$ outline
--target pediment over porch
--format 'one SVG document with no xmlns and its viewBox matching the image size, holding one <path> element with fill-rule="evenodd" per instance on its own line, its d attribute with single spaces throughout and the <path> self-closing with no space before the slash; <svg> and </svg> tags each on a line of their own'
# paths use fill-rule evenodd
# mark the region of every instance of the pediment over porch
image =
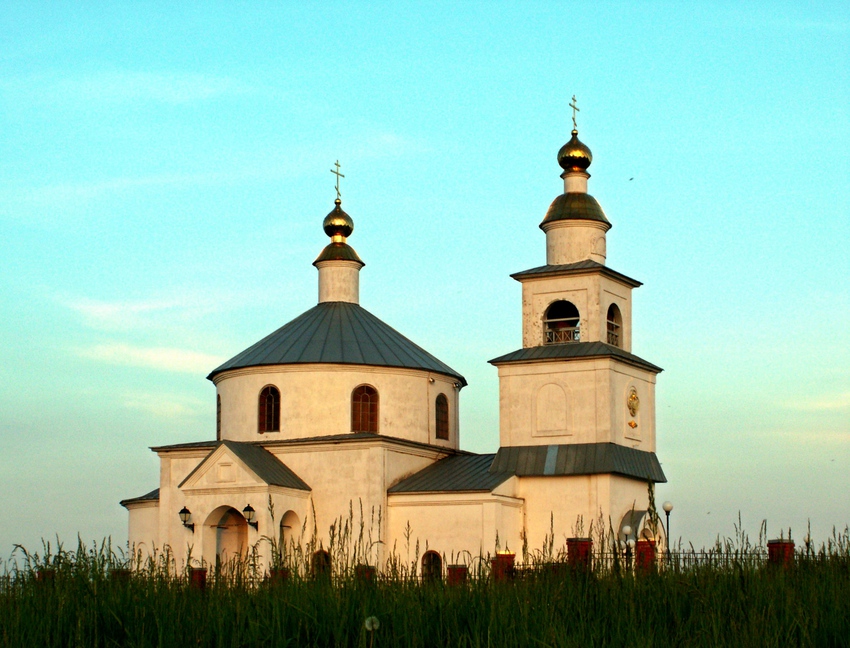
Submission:
<svg viewBox="0 0 850 648">
<path fill-rule="evenodd" d="M 263 447 L 251 443 L 228 441 L 222 441 L 200 462 L 178 486 L 183 492 L 224 490 L 273 486 L 300 491 L 311 492 L 311 487 L 274 455 Z"/>
</svg>

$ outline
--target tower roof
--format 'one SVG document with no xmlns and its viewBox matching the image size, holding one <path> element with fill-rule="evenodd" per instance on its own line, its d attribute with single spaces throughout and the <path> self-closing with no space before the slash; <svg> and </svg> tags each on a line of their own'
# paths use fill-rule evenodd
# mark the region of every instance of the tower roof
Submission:
<svg viewBox="0 0 850 648">
<path fill-rule="evenodd" d="M 642 282 L 636 280 L 595 261 L 588 259 L 577 262 L 566 264 L 540 266 L 509 275 L 514 279 L 521 282 L 525 280 L 546 277 L 559 277 L 575 275 L 584 275 L 598 273 L 633 288 L 641 286 Z"/>
<path fill-rule="evenodd" d="M 592 196 L 586 193 L 564 193 L 557 197 L 551 204 L 541 225 L 554 221 L 567 220 L 589 220 L 604 223 L 610 230 L 611 225 L 598 201 Z"/>
<path fill-rule="evenodd" d="M 523 348 L 488 361 L 494 365 L 517 363 L 600 358 L 606 357 L 615 359 L 649 371 L 655 374 L 660 373 L 663 369 L 637 356 L 618 347 L 600 341 L 580 342 L 566 344 L 555 344 Z"/>
<path fill-rule="evenodd" d="M 322 250 L 317 258 L 312 264 L 315 265 L 320 262 L 334 260 L 353 261 L 358 263 L 362 266 L 366 265 L 359 257 L 356 252 L 351 246 L 344 242 L 332 242 Z"/>
<path fill-rule="evenodd" d="M 246 367 L 318 363 L 395 367 L 428 371 L 452 377 L 463 385 L 467 384 L 463 376 L 357 304 L 348 302 L 329 301 L 320 303 L 226 362 L 211 372 L 207 378 L 211 380 L 223 372 Z"/>
</svg>

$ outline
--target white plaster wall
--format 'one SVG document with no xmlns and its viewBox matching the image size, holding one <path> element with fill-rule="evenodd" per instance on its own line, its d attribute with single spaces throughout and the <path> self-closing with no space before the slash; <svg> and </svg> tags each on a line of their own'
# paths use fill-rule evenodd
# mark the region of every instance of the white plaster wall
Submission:
<svg viewBox="0 0 850 648">
<path fill-rule="evenodd" d="M 278 537 L 280 521 L 287 511 L 293 510 L 302 525 L 306 521 L 306 536 L 301 539 L 305 545 L 313 539 L 327 549 L 331 546 L 330 529 L 332 524 L 346 521 L 353 510 L 355 530 L 359 534 L 362 503 L 365 538 L 374 540 L 370 560 L 375 564 L 383 560 L 388 531 L 386 488 L 446 455 L 436 449 L 401 446 L 380 439 L 367 441 L 267 446 L 267 449 L 312 487 L 312 492 L 269 486 L 260 480 L 223 446 L 218 448 L 202 468 L 186 481 L 187 476 L 210 454 L 211 449 L 186 449 L 168 450 L 160 452 L 161 464 L 160 507 L 145 519 L 131 512 L 130 541 L 155 545 L 160 549 L 166 544 L 174 551 L 181 565 L 187 557 L 211 563 L 215 560 L 215 520 L 210 520 L 210 514 L 222 507 L 231 507 L 240 512 L 249 504 L 255 509 L 258 529 L 247 528 L 248 545 L 257 545 L 262 561 L 268 561 L 271 545 L 265 538 Z M 177 512 L 184 506 L 191 510 L 194 532 L 182 526 Z M 268 505 L 270 495 L 274 506 L 274 519 Z"/>
<path fill-rule="evenodd" d="M 607 312 L 610 305 L 615 302 L 620 310 L 623 321 L 622 330 L 623 342 L 621 349 L 631 351 L 632 293 L 631 288 L 598 273 L 589 273 L 584 275 L 573 275 L 558 277 L 524 278 L 522 292 L 523 347 L 527 348 L 544 345 L 544 320 L 547 308 L 555 301 L 564 300 L 572 302 L 579 309 L 581 342 L 607 341 Z"/>
<path fill-rule="evenodd" d="M 632 345 L 632 289 L 607 277 L 601 276 L 600 283 L 599 316 L 596 323 L 598 339 L 607 343 L 607 315 L 609 307 L 614 303 L 620 311 L 622 322 L 619 347 L 631 353 Z"/>
<path fill-rule="evenodd" d="M 413 560 L 417 541 L 419 545 L 419 558 L 429 548 L 445 555 L 447 562 L 468 563 L 470 557 L 495 553 L 497 532 L 501 550 L 509 549 L 518 553 L 521 548 L 519 539 L 522 526 L 522 501 L 516 498 L 485 493 L 425 493 L 421 494 L 394 494 L 389 496 L 389 552 L 395 549 L 396 555 L 405 560 Z M 405 534 L 409 523 L 410 527 L 409 547 Z"/>
<path fill-rule="evenodd" d="M 340 261 L 336 260 L 316 263 L 319 273 L 319 303 L 338 301 L 344 302 L 359 303 L 359 274 L 362 264 L 354 261 Z"/>
<path fill-rule="evenodd" d="M 395 481 L 432 463 L 441 455 L 426 449 L 392 447 L 381 441 L 346 444 L 323 444 L 319 447 L 270 447 L 271 451 L 314 488 L 312 493 L 269 486 L 244 471 L 224 447 L 180 489 L 176 487 L 201 460 L 194 451 L 167 451 L 160 454 L 172 484 L 161 492 L 160 506 L 145 505 L 130 507 L 130 541 L 138 545 L 157 533 L 172 548 L 180 569 L 186 560 L 214 562 L 215 529 L 209 515 L 223 506 L 241 511 L 249 503 L 255 510 L 259 529 L 247 528 L 248 546 L 257 545 L 263 564 L 268 565 L 271 545 L 264 537 L 277 537 L 283 515 L 292 509 L 305 529 L 303 546 L 315 538 L 316 544 L 330 549 L 330 526 L 348 520 L 349 510 L 353 510 L 351 550 L 360 528 L 362 503 L 365 542 L 373 542 L 367 558 L 371 564 L 384 565 L 391 554 L 408 560 L 406 530 L 410 524 L 409 551 L 411 560 L 418 540 L 420 559 L 426 549 L 433 549 L 446 556 L 447 561 L 467 562 L 457 556 L 465 550 L 474 556 L 495 552 L 497 534 L 500 548 L 521 554 L 523 530 L 527 535 L 529 551 L 541 550 L 552 521 L 557 549 L 567 538 L 579 533 L 576 522 L 582 515 L 585 535 L 600 515 L 615 527 L 631 508 L 645 509 L 647 501 L 646 483 L 614 475 L 512 478 L 489 493 L 454 493 L 386 494 L 386 488 Z M 177 513 L 184 505 L 191 510 L 194 533 L 182 526 Z M 270 496 L 274 504 L 274 520 L 267 505 Z"/>
<path fill-rule="evenodd" d="M 360 508 L 362 504 L 366 536 L 384 543 L 373 548 L 374 560 L 382 560 L 387 544 L 387 489 L 402 479 L 426 467 L 445 455 L 436 451 L 418 448 L 404 448 L 378 440 L 366 442 L 312 445 L 295 448 L 280 446 L 267 448 L 313 488 L 312 501 L 315 511 L 317 538 L 327 548 L 329 541 L 329 527 L 339 519 L 347 519 L 351 509 L 358 531 L 361 521 Z"/>
<path fill-rule="evenodd" d="M 356 365 L 304 364 L 240 369 L 222 373 L 214 381 L 221 400 L 221 421 L 222 439 L 241 441 L 264 441 L 351 433 L 351 393 L 360 384 L 369 384 L 379 392 L 379 434 L 452 448 L 459 448 L 458 412 L 459 390 L 454 387 L 455 379 L 425 371 Z M 281 393 L 281 432 L 260 434 L 257 429 L 259 393 L 267 385 L 275 385 Z M 449 404 L 449 440 L 436 439 L 435 420 L 435 401 L 439 393 L 445 394 Z"/>
<path fill-rule="evenodd" d="M 656 376 L 650 372 L 620 363 L 614 363 L 614 369 L 611 373 L 611 398 L 609 403 L 612 438 L 613 442 L 651 452 L 656 451 L 656 414 L 655 391 Z M 627 405 L 629 394 L 633 387 L 639 399 L 639 409 L 635 416 L 631 415 Z M 628 422 L 634 422 L 636 427 L 630 426 Z"/>
<path fill-rule="evenodd" d="M 506 446 L 612 442 L 649 451 L 655 451 L 655 374 L 611 358 L 506 364 L 498 367 L 500 390 L 500 446 Z M 539 394 L 551 391 L 550 385 L 558 386 L 566 396 L 566 430 L 538 429 L 539 422 L 546 419 L 537 410 L 540 405 Z M 641 404 L 637 419 L 638 427 L 633 429 L 628 426 L 627 396 L 632 385 L 636 389 Z"/>
<path fill-rule="evenodd" d="M 136 553 L 140 552 L 144 558 L 152 555 L 158 535 L 159 513 L 159 502 L 151 501 L 129 505 L 128 537 L 130 549 Z"/>
<path fill-rule="evenodd" d="M 590 176 L 587 172 L 580 172 L 573 171 L 563 173 L 562 176 L 564 180 L 564 193 L 587 193 L 588 184 L 588 180 Z"/>
<path fill-rule="evenodd" d="M 525 501 L 525 521 L 529 552 L 541 550 L 551 529 L 554 533 L 554 550 L 565 549 L 566 537 L 591 536 L 591 524 L 594 524 L 595 536 L 601 522 L 606 534 L 611 526 L 618 530 L 621 519 L 633 508 L 637 510 L 646 510 L 648 502 L 647 483 L 617 475 L 606 475 L 529 477 L 518 478 L 517 494 Z"/>
<path fill-rule="evenodd" d="M 200 546 L 196 541 L 194 534 L 183 526 L 177 513 L 187 504 L 185 497 L 177 490 L 177 485 L 211 452 L 210 448 L 188 449 L 178 454 L 160 452 L 160 484 L 159 517 L 157 547 L 162 550 L 167 544 L 179 559 L 188 556 L 190 546 L 197 548 L 197 557 L 200 558 Z M 202 522 L 202 518 L 197 516 L 200 512 L 192 511 L 191 505 L 187 506 L 193 513 L 192 523 Z"/>
<path fill-rule="evenodd" d="M 558 265 L 567 264 L 589 259 L 604 264 L 606 257 L 605 233 L 610 226 L 602 222 L 585 220 L 559 220 L 546 223 L 542 226 L 546 235 L 548 265 Z"/>
</svg>

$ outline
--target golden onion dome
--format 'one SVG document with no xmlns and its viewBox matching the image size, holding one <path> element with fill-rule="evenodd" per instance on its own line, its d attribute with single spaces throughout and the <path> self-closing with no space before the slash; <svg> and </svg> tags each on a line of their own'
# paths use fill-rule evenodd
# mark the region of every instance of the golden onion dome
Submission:
<svg viewBox="0 0 850 648">
<path fill-rule="evenodd" d="M 341 208 L 341 201 L 338 197 L 335 201 L 335 207 L 325 218 L 323 222 L 323 228 L 326 234 L 331 237 L 338 236 L 346 237 L 350 236 L 354 228 L 353 219 L 345 212 Z"/>
<path fill-rule="evenodd" d="M 590 149 L 578 139 L 578 131 L 573 128 L 571 140 L 562 147 L 558 153 L 558 163 L 566 171 L 580 170 L 584 171 L 589 167 L 592 161 L 592 155 Z"/>
</svg>

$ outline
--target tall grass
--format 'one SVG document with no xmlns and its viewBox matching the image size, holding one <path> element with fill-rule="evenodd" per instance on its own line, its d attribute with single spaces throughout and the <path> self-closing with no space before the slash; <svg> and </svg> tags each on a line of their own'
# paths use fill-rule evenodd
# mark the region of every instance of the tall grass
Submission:
<svg viewBox="0 0 850 648">
<path fill-rule="evenodd" d="M 462 587 L 420 580 L 412 556 L 392 556 L 374 583 L 356 579 L 353 566 L 368 559 L 369 536 L 342 521 L 336 542 L 360 543 L 360 549 L 349 551 L 347 564 L 337 544 L 334 577 L 312 579 L 304 559 L 308 546 L 286 558 L 294 569 L 286 583 L 270 583 L 252 553 L 213 570 L 205 592 L 191 587 L 177 557 L 167 550 L 145 557 L 115 550 L 108 541 L 88 547 L 80 541 L 74 550 L 47 543 L 35 554 L 18 547 L 11 562 L 3 563 L 0 578 L 0 646 L 471 646 L 845 646 L 850 640 L 850 540 L 846 528 L 817 547 L 801 547 L 793 564 L 785 568 L 766 564 L 763 532 L 754 543 L 742 531 L 704 551 L 680 548 L 647 573 L 635 573 L 616 551 L 598 541 L 593 569 L 546 568 L 564 554 L 552 540 L 538 551 L 530 551 L 513 581 L 493 582 L 485 556 L 472 560 L 472 578 Z M 363 621 L 372 615 L 380 621 L 379 629 L 369 633 Z M 133 568 L 130 578 L 120 569 Z"/>
</svg>

